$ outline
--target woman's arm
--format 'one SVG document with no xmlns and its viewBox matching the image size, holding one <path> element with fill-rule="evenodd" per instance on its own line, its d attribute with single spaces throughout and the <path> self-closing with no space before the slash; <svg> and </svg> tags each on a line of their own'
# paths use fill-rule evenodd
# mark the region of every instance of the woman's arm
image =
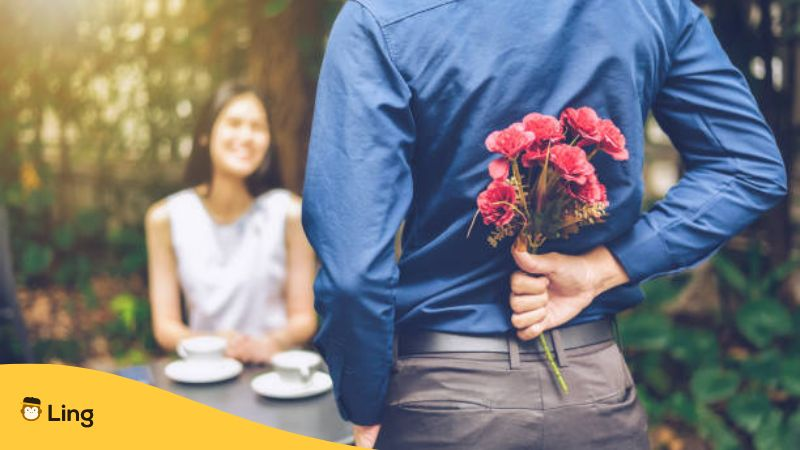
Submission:
<svg viewBox="0 0 800 450">
<path fill-rule="evenodd" d="M 316 330 L 317 322 L 313 304 L 313 281 L 316 269 L 316 262 L 313 250 L 308 242 L 302 229 L 300 199 L 293 196 L 289 212 L 286 219 L 285 236 L 287 252 L 286 264 L 287 276 L 284 288 L 284 296 L 286 300 L 287 324 L 284 328 L 270 332 L 262 336 L 251 336 L 241 335 L 230 340 L 228 348 L 229 355 L 245 362 L 265 363 L 269 361 L 274 354 L 309 341 Z"/>
<path fill-rule="evenodd" d="M 153 327 L 156 340 L 166 350 L 173 351 L 180 340 L 193 334 L 181 320 L 180 293 L 179 283 L 177 275 L 176 260 L 172 247 L 170 223 L 166 202 L 162 200 L 150 207 L 146 213 L 145 222 L 146 239 L 148 258 L 149 290 Z"/>
<path fill-rule="evenodd" d="M 317 321 L 314 305 L 313 283 L 316 270 L 316 260 L 314 252 L 307 239 L 303 230 L 301 220 L 301 199 L 293 195 L 291 205 L 286 221 L 287 269 L 287 277 L 285 287 L 285 295 L 287 307 L 288 324 L 284 329 L 271 333 L 271 337 L 276 340 L 279 346 L 283 349 L 307 343 L 315 333 L 317 326 Z"/>
</svg>

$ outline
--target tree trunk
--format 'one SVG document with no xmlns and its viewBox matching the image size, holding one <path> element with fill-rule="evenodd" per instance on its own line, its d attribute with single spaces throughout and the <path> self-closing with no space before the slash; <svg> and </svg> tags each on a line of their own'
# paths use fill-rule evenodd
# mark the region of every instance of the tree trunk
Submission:
<svg viewBox="0 0 800 450">
<path fill-rule="evenodd" d="M 322 49 L 317 47 L 322 41 L 323 33 L 318 1 L 312 0 L 293 0 L 278 16 L 266 17 L 264 0 L 251 0 L 250 5 L 252 29 L 252 41 L 248 58 L 248 76 L 251 82 L 264 92 L 268 97 L 270 105 L 269 118 L 273 138 L 277 144 L 282 177 L 286 187 L 297 193 L 301 192 L 312 116 L 315 84 L 313 78 L 314 59 Z"/>
</svg>

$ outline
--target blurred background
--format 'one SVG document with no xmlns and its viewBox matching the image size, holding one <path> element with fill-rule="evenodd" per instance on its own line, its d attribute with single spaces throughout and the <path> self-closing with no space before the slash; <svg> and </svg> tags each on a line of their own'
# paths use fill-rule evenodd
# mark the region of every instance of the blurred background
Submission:
<svg viewBox="0 0 800 450">
<path fill-rule="evenodd" d="M 0 362 L 28 361 L 71 364 L 109 370 L 162 356 L 152 336 L 147 296 L 146 257 L 142 220 L 147 205 L 181 187 L 180 179 L 198 110 L 220 80 L 243 76 L 264 90 L 272 100 L 271 119 L 287 187 L 300 193 L 318 71 L 330 25 L 343 2 L 339 0 L 1 0 L 0 13 L 0 202 L 7 209 L 8 251 L 14 279 L 0 283 L 15 304 L 0 305 Z M 800 449 L 800 279 L 797 238 L 798 210 L 794 177 L 789 177 L 793 195 L 728 245 L 710 261 L 687 274 L 648 282 L 646 303 L 620 317 L 623 345 L 651 420 L 653 448 L 676 449 Z M 790 174 L 794 174 L 800 112 L 800 46 L 800 0 L 715 0 L 696 2 L 705 9 L 731 59 L 742 70 L 778 140 Z M 652 119 L 647 125 L 647 203 L 655 202 L 678 180 L 682 169 L 676 151 Z"/>
</svg>

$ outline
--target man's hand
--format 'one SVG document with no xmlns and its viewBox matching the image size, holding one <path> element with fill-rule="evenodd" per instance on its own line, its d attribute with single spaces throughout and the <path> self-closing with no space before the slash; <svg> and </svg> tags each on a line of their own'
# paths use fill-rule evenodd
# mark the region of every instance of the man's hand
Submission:
<svg viewBox="0 0 800 450">
<path fill-rule="evenodd" d="M 544 331 L 560 326 L 576 316 L 589 305 L 596 296 L 609 289 L 628 281 L 628 277 L 623 268 L 603 245 L 583 255 L 573 256 L 556 253 L 535 255 L 511 250 L 518 267 L 523 271 L 512 274 L 510 304 L 513 311 L 511 321 L 521 340 L 532 340 Z"/>
<path fill-rule="evenodd" d="M 379 434 L 381 425 L 375 425 L 364 426 L 358 425 L 353 425 L 353 431 L 354 439 L 356 447 L 369 448 L 374 448 L 375 443 Z"/>
</svg>

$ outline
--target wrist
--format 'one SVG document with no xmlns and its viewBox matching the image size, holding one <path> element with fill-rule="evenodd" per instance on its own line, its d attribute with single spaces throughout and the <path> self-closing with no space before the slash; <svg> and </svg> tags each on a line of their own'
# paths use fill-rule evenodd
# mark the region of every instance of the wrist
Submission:
<svg viewBox="0 0 800 450">
<path fill-rule="evenodd" d="M 596 277 L 595 288 L 595 297 L 608 290 L 628 282 L 629 278 L 627 274 L 622 266 L 604 244 L 593 249 L 586 255 L 590 263 L 591 268 Z"/>
<path fill-rule="evenodd" d="M 267 340 L 270 341 L 277 351 L 283 351 L 289 349 L 291 346 L 291 342 L 289 338 L 282 333 L 278 332 L 274 332 L 267 334 Z"/>
</svg>

